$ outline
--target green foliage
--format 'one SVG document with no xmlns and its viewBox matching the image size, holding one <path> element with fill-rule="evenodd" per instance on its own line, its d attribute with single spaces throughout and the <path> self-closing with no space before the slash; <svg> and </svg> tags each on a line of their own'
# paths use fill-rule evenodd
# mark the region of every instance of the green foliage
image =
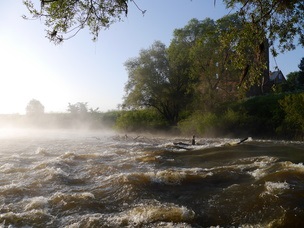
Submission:
<svg viewBox="0 0 304 228">
<path fill-rule="evenodd" d="M 129 79 L 125 87 L 126 95 L 124 101 L 124 106 L 139 108 L 144 107 L 155 106 L 157 107 L 162 98 L 166 99 L 168 89 L 166 89 L 169 75 L 166 49 L 165 45 L 159 41 L 155 41 L 149 49 L 145 50 L 141 50 L 138 58 L 130 59 L 126 61 L 125 66 L 128 72 Z"/>
<path fill-rule="evenodd" d="M 286 129 L 297 137 L 301 137 L 301 139 L 303 139 L 304 133 L 304 93 L 299 93 L 297 94 L 292 94 L 287 96 L 279 102 L 286 115 L 284 120 L 286 124 L 284 127 Z M 287 124 L 288 128 L 286 126 Z"/>
<path fill-rule="evenodd" d="M 247 126 L 253 134 L 270 137 L 275 137 L 276 130 L 281 124 L 284 117 L 284 114 L 282 110 L 279 105 L 279 100 L 283 98 L 285 94 L 274 94 L 272 95 L 260 96 L 246 100 L 243 104 L 243 108 L 247 111 L 247 115 L 250 117 L 250 121 L 249 121 Z"/>
<path fill-rule="evenodd" d="M 218 123 L 218 119 L 216 115 L 212 113 L 209 112 L 205 113 L 197 112 L 193 114 L 188 118 L 178 123 L 178 128 L 180 129 L 181 133 L 187 135 L 191 135 L 196 134 L 194 135 L 209 136 L 215 136 L 215 132 L 217 128 Z"/>
<path fill-rule="evenodd" d="M 300 72 L 296 71 L 295 72 L 291 72 L 285 77 L 287 78 L 286 82 L 285 82 L 280 85 L 281 91 L 282 92 L 294 92 L 303 89 L 303 86 L 300 85 L 299 80 Z"/>
<path fill-rule="evenodd" d="M 191 63 L 190 70 L 191 68 L 191 77 L 197 78 L 199 82 L 196 87 L 196 90 L 200 98 L 200 102 L 205 110 L 211 110 L 217 106 L 219 102 L 221 102 L 237 98 L 237 87 L 239 80 L 239 75 L 240 73 L 235 66 L 231 64 L 231 61 L 233 42 L 225 43 L 221 42 L 221 37 L 226 33 L 227 27 L 241 23 L 238 20 L 236 15 L 230 15 L 216 21 L 214 21 L 208 18 L 200 22 L 192 23 L 196 20 L 191 20 L 188 25 L 178 33 L 184 32 L 184 36 L 188 36 L 187 40 L 191 41 L 190 55 Z M 191 37 L 196 37 L 192 41 Z M 195 36 L 191 34 L 195 32 Z"/>
<path fill-rule="evenodd" d="M 44 19 L 44 23 L 47 28 L 47 37 L 55 43 L 59 43 L 76 35 L 83 28 L 88 27 L 93 36 L 93 40 L 96 40 L 101 29 L 107 28 L 113 23 L 121 20 L 123 15 L 126 16 L 128 13 L 128 7 L 131 2 L 135 4 L 138 9 L 144 14 L 146 10 L 141 10 L 134 1 L 120 0 L 98 0 L 94 1 L 88 0 L 40 0 L 40 5 L 35 5 L 33 0 L 23 0 L 23 2 L 28 9 L 33 18 Z M 278 47 L 281 51 L 295 49 L 294 40 L 297 36 L 300 44 L 304 45 L 303 24 L 304 4 L 302 0 L 294 0 L 288 1 L 276 0 L 264 1 L 250 0 L 246 1 L 240 0 L 223 0 L 227 7 L 232 9 L 237 8 L 238 15 L 243 18 L 243 22 L 251 24 L 249 29 L 245 29 L 239 37 L 245 37 L 245 42 L 249 42 L 247 46 L 255 45 L 257 41 L 263 41 L 267 30 L 267 37 L 272 43 L 279 39 L 279 45 Z M 272 53 L 276 54 L 277 52 L 274 48 Z M 242 60 L 242 56 L 239 56 L 239 60 Z M 248 39 L 251 35 L 253 39 Z M 66 37 L 71 33 L 70 37 Z"/>
<path fill-rule="evenodd" d="M 241 76 L 241 80 L 242 86 L 248 89 L 253 85 L 262 86 L 263 77 L 268 75 L 267 63 L 268 47 L 269 45 L 273 56 L 277 56 L 279 52 L 283 53 L 287 51 L 295 49 L 296 45 L 300 44 L 304 46 L 303 32 L 304 24 L 303 16 L 304 12 L 304 2 L 301 0 L 283 1 L 279 0 L 262 1 L 252 0 L 247 1 L 237 0 L 225 0 L 226 5 L 230 8 L 235 8 L 237 14 L 242 21 L 242 27 L 231 25 L 227 28 L 227 33 L 221 37 L 222 42 L 226 44 L 234 43 L 234 47 L 232 50 L 234 54 L 230 59 L 233 65 L 243 72 Z"/>
<path fill-rule="evenodd" d="M 303 16 L 304 14 L 304 2 L 301 0 L 292 0 L 288 1 L 276 0 L 261 1 L 257 0 L 251 0 L 247 1 L 239 0 L 224 0 L 228 8 L 237 8 L 237 12 L 244 22 L 249 23 L 250 28 L 253 33 L 247 33 L 249 30 L 244 33 L 244 35 L 255 37 L 258 40 L 263 41 L 266 35 L 270 43 L 273 44 L 278 40 L 278 47 L 273 49 L 273 55 L 277 54 L 277 50 L 283 52 L 287 50 L 291 50 L 295 48 L 295 44 L 299 43 L 304 46 L 303 32 L 304 24 Z M 254 44 L 251 41 L 248 45 Z M 298 39 L 298 42 L 294 41 Z"/>
<path fill-rule="evenodd" d="M 126 131 L 148 131 L 159 130 L 167 126 L 166 122 L 163 119 L 155 110 L 148 109 L 144 109 L 142 110 L 122 111 L 121 115 L 117 118 L 116 125 L 116 129 Z"/>
<path fill-rule="evenodd" d="M 286 82 L 280 85 L 281 92 L 294 92 L 303 91 L 304 89 L 304 58 L 302 58 L 300 63 L 298 66 L 300 70 L 301 71 L 297 71 L 291 72 L 285 77 L 287 78 Z"/>
<path fill-rule="evenodd" d="M 188 76 L 177 69 L 176 67 L 183 68 L 182 65 L 176 65 L 173 61 L 169 63 L 168 53 L 165 45 L 158 41 L 157 41 L 147 50 L 142 50 L 140 53 L 138 58 L 131 59 L 126 62 L 125 65 L 127 69 L 129 78 L 125 88 L 126 93 L 123 106 L 130 108 L 146 108 L 152 107 L 160 113 L 171 125 L 175 125 L 179 119 L 180 112 L 187 106 L 191 98 L 191 93 L 189 89 L 191 88 L 191 81 Z"/>
<path fill-rule="evenodd" d="M 69 112 L 78 118 L 78 122 L 87 122 L 96 126 L 103 121 L 111 127 L 115 121 L 118 129 L 131 130 L 141 130 L 146 127 L 152 129 L 176 124 L 180 121 L 178 125 L 182 132 L 191 134 L 210 135 L 225 134 L 223 135 L 239 134 L 249 131 L 255 135 L 259 135 L 263 137 L 283 134 L 284 130 L 293 134 L 292 128 L 299 132 L 303 131 L 301 116 L 302 99 L 300 95 L 285 96 L 282 92 L 303 91 L 304 81 L 304 57 L 300 62 L 299 67 L 300 71 L 289 74 L 286 83 L 275 87 L 276 94 L 252 98 L 238 102 L 232 102 L 243 96 L 254 86 L 258 88 L 262 86 L 264 80 L 268 75 L 267 63 L 268 59 L 268 46 L 275 57 L 280 52 L 294 49 L 298 43 L 304 47 L 304 2 L 300 0 L 283 1 L 279 0 L 247 0 L 223 0 L 227 7 L 235 9 L 236 13 L 224 17 L 216 21 L 208 18 L 202 21 L 193 18 L 184 28 L 174 30 L 173 38 L 168 48 L 158 40 L 148 49 L 140 51 L 139 57 L 128 60 L 125 64 L 129 77 L 125 88 L 126 92 L 123 106 L 138 111 L 129 111 L 113 112 L 102 115 L 97 109 L 88 111 L 87 103 L 69 104 Z M 32 0 L 23 0 L 33 18 L 45 18 L 44 22 L 47 28 L 48 38 L 55 43 L 59 43 L 68 38 L 67 34 L 72 30 L 72 38 L 81 29 L 88 27 L 93 35 L 93 39 L 97 39 L 99 33 L 102 28 L 108 28 L 112 23 L 121 19 L 122 15 L 127 14 L 128 5 L 131 1 L 137 6 L 134 1 L 118 0 L 109 1 L 71 0 L 41 0 L 41 6 L 35 6 Z M 69 118 L 64 115 L 62 119 Z"/>
<path fill-rule="evenodd" d="M 207 19 L 200 21 L 193 19 L 182 29 L 176 29 L 169 48 L 157 40 L 149 49 L 141 51 L 138 58 L 134 58 L 129 60 L 125 63 L 129 76 L 125 89 L 126 93 L 124 100 L 124 107 L 138 108 L 151 107 L 156 109 L 171 125 L 175 125 L 180 119 L 181 113 L 191 110 L 211 110 L 222 102 L 227 100 L 236 99 L 237 95 L 236 87 L 239 80 L 236 68 L 230 63 L 231 45 L 223 46 L 219 41 L 219 37 L 224 34 L 229 24 L 234 24 L 238 21 L 236 15 L 232 15 L 217 21 Z"/>
<path fill-rule="evenodd" d="M 298 82 L 300 86 L 304 87 L 304 56 L 301 60 L 299 65 L 298 66 L 300 70 L 299 73 L 298 78 Z"/>
<path fill-rule="evenodd" d="M 124 112 L 120 111 L 109 111 L 102 114 L 102 120 L 101 118 L 102 123 L 105 127 L 114 128 L 117 120 L 122 114 Z"/>
<path fill-rule="evenodd" d="M 182 134 L 189 135 L 194 134 L 207 137 L 235 136 L 237 137 L 247 132 L 246 128 L 249 118 L 245 112 L 235 111 L 228 107 L 223 113 L 219 113 L 215 114 L 210 112 L 202 113 L 197 112 L 179 123 L 178 126 Z"/>
<path fill-rule="evenodd" d="M 110 0 L 106 1 L 100 0 L 93 1 L 89 0 L 40 0 L 41 5 L 35 5 L 32 0 L 23 0 L 30 13 L 34 19 L 43 19 L 44 23 L 47 28 L 47 37 L 56 44 L 61 42 L 74 36 L 83 28 L 88 27 L 93 37 L 93 41 L 97 39 L 100 31 L 102 29 L 108 28 L 111 24 L 122 19 L 122 15 L 127 15 L 128 9 L 128 0 Z M 25 15 L 24 19 L 28 19 Z"/>
<path fill-rule="evenodd" d="M 239 136 L 247 132 L 248 131 L 247 127 L 250 120 L 250 118 L 247 114 L 246 112 L 240 111 L 241 110 L 236 111 L 229 107 L 228 108 L 223 114 L 219 114 L 218 132 L 222 135 L 235 136 Z"/>
<path fill-rule="evenodd" d="M 196 113 L 190 116 L 183 121 L 180 122 L 178 126 L 182 133 L 187 134 L 197 134 L 203 136 L 218 136 L 222 137 L 224 136 L 235 137 L 248 136 L 273 138 L 282 137 L 288 137 L 292 138 L 292 135 L 281 134 L 283 133 L 282 129 L 292 129 L 292 126 L 289 126 L 284 123 L 285 114 L 280 105 L 280 100 L 284 98 L 285 94 L 273 94 L 275 95 L 261 96 L 240 101 L 222 104 L 222 106 L 212 113 L 208 112 Z"/>
<path fill-rule="evenodd" d="M 302 73 L 303 71 L 304 73 L 304 57 L 303 57 L 300 62 L 298 66 L 298 67 Z"/>
<path fill-rule="evenodd" d="M 259 96 L 247 99 L 240 103 L 247 112 L 248 115 L 263 117 L 266 119 L 273 119 L 274 116 L 275 118 L 275 113 L 279 107 L 277 102 L 285 96 L 284 94 L 273 94 L 271 95 Z"/>
</svg>

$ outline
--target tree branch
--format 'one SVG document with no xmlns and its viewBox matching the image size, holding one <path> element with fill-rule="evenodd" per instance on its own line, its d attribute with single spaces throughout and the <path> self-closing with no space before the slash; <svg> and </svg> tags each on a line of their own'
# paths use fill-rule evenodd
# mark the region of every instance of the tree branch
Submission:
<svg viewBox="0 0 304 228">
<path fill-rule="evenodd" d="M 134 4 L 137 8 L 138 10 L 142 12 L 143 15 L 143 17 L 146 12 L 146 10 L 142 10 L 137 4 L 134 0 L 129 0 L 134 3 Z"/>
</svg>

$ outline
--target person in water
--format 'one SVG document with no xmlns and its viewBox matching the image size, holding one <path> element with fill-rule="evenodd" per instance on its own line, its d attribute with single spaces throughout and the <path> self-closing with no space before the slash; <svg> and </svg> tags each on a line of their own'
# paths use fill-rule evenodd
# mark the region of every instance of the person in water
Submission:
<svg viewBox="0 0 304 228">
<path fill-rule="evenodd" d="M 192 142 L 192 143 L 190 144 L 195 145 L 195 135 L 193 135 Z"/>
</svg>

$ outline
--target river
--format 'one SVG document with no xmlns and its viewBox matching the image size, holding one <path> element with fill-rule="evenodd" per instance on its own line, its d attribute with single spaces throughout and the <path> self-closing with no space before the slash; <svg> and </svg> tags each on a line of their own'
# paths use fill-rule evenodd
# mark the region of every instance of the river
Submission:
<svg viewBox="0 0 304 228">
<path fill-rule="evenodd" d="M 259 140 L 250 138 L 242 144 L 230 146 L 226 143 L 236 142 L 241 139 L 217 138 L 196 138 L 200 145 L 182 148 L 174 146 L 173 142 L 189 142 L 189 139 L 165 136 L 140 135 L 124 136 L 113 133 L 97 132 L 22 131 L 2 129 L 0 135 L 0 227 L 172 227 L 304 227 L 304 142 Z"/>
</svg>

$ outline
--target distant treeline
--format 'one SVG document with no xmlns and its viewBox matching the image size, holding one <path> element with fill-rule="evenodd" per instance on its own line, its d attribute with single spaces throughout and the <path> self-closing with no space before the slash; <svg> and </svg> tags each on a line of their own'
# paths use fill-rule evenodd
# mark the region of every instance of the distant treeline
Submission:
<svg viewBox="0 0 304 228">
<path fill-rule="evenodd" d="M 34 115 L 0 115 L 0 127 L 10 127 L 41 128 L 50 129 L 54 128 L 69 129 L 101 129 L 108 128 L 124 132 L 156 132 L 180 134 L 190 136 L 194 134 L 201 137 L 241 137 L 250 136 L 258 138 L 300 140 L 304 140 L 304 92 L 286 93 L 271 94 L 249 98 L 234 102 L 221 104 L 216 110 L 207 112 L 200 111 L 183 113 L 180 121 L 174 126 L 170 125 L 155 109 L 127 110 L 117 110 L 105 112 L 89 112 L 81 114 L 69 113 L 45 113 Z"/>
</svg>

